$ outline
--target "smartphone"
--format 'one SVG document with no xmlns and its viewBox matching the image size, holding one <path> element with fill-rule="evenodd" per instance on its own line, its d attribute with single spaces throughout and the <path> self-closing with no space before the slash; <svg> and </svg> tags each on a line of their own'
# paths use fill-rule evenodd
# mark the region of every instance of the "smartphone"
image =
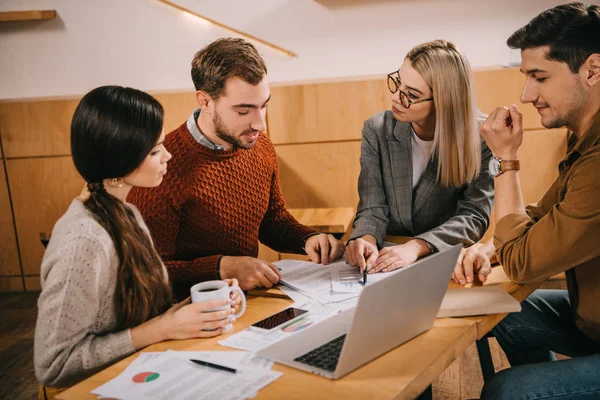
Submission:
<svg viewBox="0 0 600 400">
<path fill-rule="evenodd" d="M 307 313 L 309 311 L 301 309 L 291 307 L 289 308 L 270 316 L 251 325 L 251 327 L 255 329 L 259 329 L 265 331 L 271 331 L 290 323 L 298 319 Z"/>
</svg>

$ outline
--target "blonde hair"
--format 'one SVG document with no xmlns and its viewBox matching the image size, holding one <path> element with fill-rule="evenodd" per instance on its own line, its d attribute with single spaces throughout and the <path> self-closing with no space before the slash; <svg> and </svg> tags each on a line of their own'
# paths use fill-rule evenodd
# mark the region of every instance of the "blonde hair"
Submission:
<svg viewBox="0 0 600 400">
<path fill-rule="evenodd" d="M 435 40 L 415 47 L 407 55 L 405 59 L 411 62 L 413 68 L 420 74 L 431 89 L 436 115 L 436 122 L 432 154 L 438 154 L 437 181 L 447 187 L 460 187 L 470 182 L 479 175 L 481 164 L 481 144 L 478 130 L 473 81 L 471 68 L 469 62 L 452 43 L 442 40 Z"/>
</svg>

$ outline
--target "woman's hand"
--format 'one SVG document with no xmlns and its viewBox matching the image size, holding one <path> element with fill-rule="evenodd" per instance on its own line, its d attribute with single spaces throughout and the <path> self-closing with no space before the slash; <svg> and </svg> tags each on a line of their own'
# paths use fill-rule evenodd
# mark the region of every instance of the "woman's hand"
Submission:
<svg viewBox="0 0 600 400">
<path fill-rule="evenodd" d="M 161 324 L 164 328 L 164 340 L 175 339 L 207 338 L 217 336 L 221 333 L 223 327 L 235 321 L 232 315 L 235 311 L 233 308 L 227 306 L 232 304 L 231 299 L 219 299 L 196 303 L 191 303 L 189 298 L 172 307 L 161 316 Z M 222 310 L 207 312 L 213 309 L 227 307 Z"/>
<path fill-rule="evenodd" d="M 241 300 L 239 295 L 237 291 L 235 291 L 230 293 L 231 307 L 236 309 L 234 311 L 236 314 L 241 303 Z M 229 279 L 223 279 L 224 282 L 228 283 L 229 287 L 230 286 L 240 287 L 237 279 L 233 278 Z"/>
<path fill-rule="evenodd" d="M 130 329 L 131 344 L 138 350 L 152 344 L 167 340 L 201 338 L 207 338 L 217 336 L 222 333 L 222 328 L 236 320 L 232 315 L 234 311 L 233 307 L 228 307 L 231 303 L 231 299 L 220 299 L 197 303 L 190 303 L 190 297 L 175 305 L 164 313 L 142 324 Z M 213 309 L 227 307 L 223 310 L 206 312 Z"/>
<path fill-rule="evenodd" d="M 420 239 L 414 239 L 404 244 L 395 246 L 385 247 L 381 250 L 373 268 L 369 270 L 370 273 L 383 272 L 389 272 L 399 268 L 407 266 L 412 264 L 419 258 L 430 253 L 431 251 L 425 242 Z"/>
<path fill-rule="evenodd" d="M 382 248 L 380 252 L 377 260 L 373 268 L 369 270 L 370 273 L 385 272 L 389 272 L 394 270 L 414 263 L 418 257 L 418 252 L 413 248 L 405 244 Z"/>
</svg>

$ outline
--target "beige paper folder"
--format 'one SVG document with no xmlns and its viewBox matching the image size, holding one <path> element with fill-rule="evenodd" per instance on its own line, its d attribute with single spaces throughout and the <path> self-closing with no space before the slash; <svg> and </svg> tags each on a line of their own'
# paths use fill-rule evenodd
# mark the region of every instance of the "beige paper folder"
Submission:
<svg viewBox="0 0 600 400">
<path fill-rule="evenodd" d="M 521 311 L 520 303 L 500 286 L 485 286 L 478 287 L 455 289 L 449 289 L 446 293 L 437 316 L 438 318 L 447 317 L 455 317 L 517 312 Z"/>
</svg>

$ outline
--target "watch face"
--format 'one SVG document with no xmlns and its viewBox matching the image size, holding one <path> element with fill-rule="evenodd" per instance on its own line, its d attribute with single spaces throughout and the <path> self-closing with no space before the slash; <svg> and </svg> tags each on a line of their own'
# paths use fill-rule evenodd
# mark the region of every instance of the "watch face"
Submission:
<svg viewBox="0 0 600 400">
<path fill-rule="evenodd" d="M 501 166 L 500 161 L 497 157 L 492 157 L 489 162 L 489 171 L 490 175 L 494 176 L 494 177 L 499 175 L 501 171 Z"/>
</svg>

